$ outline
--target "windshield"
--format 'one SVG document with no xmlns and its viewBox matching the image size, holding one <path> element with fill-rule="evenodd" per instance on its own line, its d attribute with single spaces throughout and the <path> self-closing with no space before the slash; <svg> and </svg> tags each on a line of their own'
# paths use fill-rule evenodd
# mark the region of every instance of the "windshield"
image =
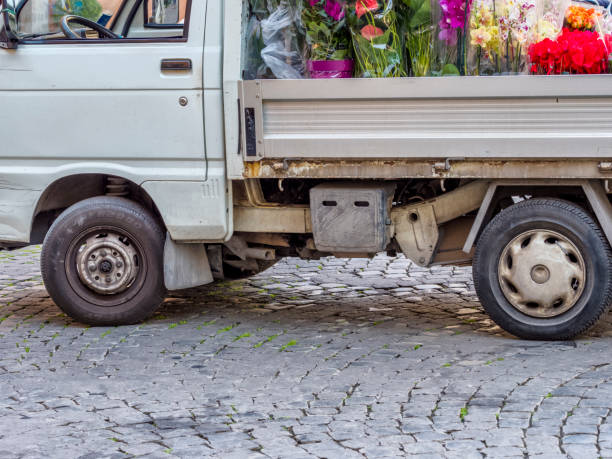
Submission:
<svg viewBox="0 0 612 459">
<path fill-rule="evenodd" d="M 114 16 L 116 15 L 123 0 L 22 0 L 17 9 L 19 13 L 18 24 L 18 32 L 20 36 L 31 35 L 43 35 L 57 33 L 61 30 L 59 24 L 62 17 L 66 15 L 77 15 L 91 20 L 105 26 L 111 24 Z"/>
</svg>

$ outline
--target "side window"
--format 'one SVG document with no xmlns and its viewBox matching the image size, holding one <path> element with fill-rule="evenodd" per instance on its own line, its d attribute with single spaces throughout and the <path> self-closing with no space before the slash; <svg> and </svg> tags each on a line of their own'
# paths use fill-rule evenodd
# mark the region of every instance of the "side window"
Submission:
<svg viewBox="0 0 612 459">
<path fill-rule="evenodd" d="M 61 18 L 69 14 L 82 17 L 98 23 L 103 26 L 107 26 L 113 17 L 117 13 L 122 0 L 27 0 L 19 5 L 18 30 L 21 35 L 42 35 L 48 38 L 59 38 L 63 37 L 60 26 Z"/>
<path fill-rule="evenodd" d="M 161 41 L 168 39 L 179 39 L 185 37 L 187 32 L 185 24 L 190 5 L 190 0 L 21 0 L 17 2 L 18 26 L 18 34 L 24 43 L 77 39 L 81 40 L 114 39 L 120 40 L 125 39 L 157 39 Z M 62 20 L 68 16 L 76 16 L 76 19 L 66 19 L 62 28 Z M 88 24 L 79 17 L 96 23 Z"/>
<path fill-rule="evenodd" d="M 182 27 L 185 22 L 186 10 L 186 0 L 146 0 L 146 20 L 145 25 L 148 27 L 155 27 L 178 28 Z"/>
</svg>

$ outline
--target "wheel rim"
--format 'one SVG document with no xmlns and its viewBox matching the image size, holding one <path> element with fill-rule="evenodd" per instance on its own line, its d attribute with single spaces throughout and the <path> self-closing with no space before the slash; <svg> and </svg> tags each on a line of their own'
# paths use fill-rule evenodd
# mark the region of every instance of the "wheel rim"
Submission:
<svg viewBox="0 0 612 459">
<path fill-rule="evenodd" d="M 552 318 L 565 313 L 574 307 L 580 298 L 586 283 L 586 271 L 583 257 L 574 243 L 560 233 L 548 230 L 531 230 L 521 234 L 508 243 L 502 252 L 498 266 L 498 277 L 501 289 L 509 303 L 517 310 L 529 316 L 539 318 Z"/>
<path fill-rule="evenodd" d="M 132 285 L 138 274 L 140 255 L 131 240 L 126 236 L 114 231 L 96 232 L 87 237 L 79 248 L 76 258 L 76 265 L 77 273 L 83 285 L 95 292 L 104 295 L 114 295 L 125 291 Z"/>
<path fill-rule="evenodd" d="M 147 255 L 137 238 L 123 229 L 115 226 L 97 226 L 89 229 L 74 237 L 68 249 L 64 262 L 67 279 L 76 294 L 86 301 L 94 305 L 102 307 L 115 307 L 126 303 L 136 296 L 142 288 L 147 277 Z M 99 276 L 102 269 L 108 274 L 113 274 L 111 281 L 107 283 L 106 276 Z M 91 269 L 89 261 L 97 261 L 96 270 Z M 97 256 L 95 260 L 91 258 L 92 254 Z M 102 265 L 104 261 L 110 263 Z M 96 275 L 101 278 L 95 280 Z M 121 272 L 121 276 L 116 275 Z"/>
</svg>

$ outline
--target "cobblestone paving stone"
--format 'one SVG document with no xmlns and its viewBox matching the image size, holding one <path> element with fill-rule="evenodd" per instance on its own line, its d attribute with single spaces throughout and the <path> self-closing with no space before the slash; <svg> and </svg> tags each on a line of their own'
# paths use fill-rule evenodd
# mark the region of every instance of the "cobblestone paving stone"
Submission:
<svg viewBox="0 0 612 459">
<path fill-rule="evenodd" d="M 470 268 L 443 267 L 425 270 L 402 258 L 377 257 L 372 260 L 332 259 L 314 262 L 287 259 L 253 279 L 219 284 L 171 296 L 154 318 L 141 325 L 112 328 L 89 328 L 70 320 L 50 301 L 42 284 L 38 264 L 39 247 L 10 253 L 0 252 L 0 457 L 214 457 L 231 458 L 287 457 L 294 458 L 471 457 L 612 458 L 612 368 L 610 354 L 612 315 L 586 336 L 571 342 L 531 342 L 518 340 L 500 331 L 483 313 L 473 290 Z"/>
</svg>

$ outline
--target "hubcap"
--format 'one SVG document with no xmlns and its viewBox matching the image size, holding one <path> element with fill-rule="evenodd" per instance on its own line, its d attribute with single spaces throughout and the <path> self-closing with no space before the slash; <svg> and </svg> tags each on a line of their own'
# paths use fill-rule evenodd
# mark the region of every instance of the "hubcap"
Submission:
<svg viewBox="0 0 612 459">
<path fill-rule="evenodd" d="M 523 233 L 512 240 L 503 250 L 498 267 L 498 277 L 501 288 L 506 298 L 512 306 L 527 315 L 540 318 L 549 318 L 563 314 L 574 306 L 583 292 L 586 278 L 585 263 L 579 250 L 568 238 L 554 231 L 542 230 L 534 230 Z"/>
<path fill-rule="evenodd" d="M 138 253 L 127 237 L 110 231 L 109 233 L 96 233 L 87 238 L 79 249 L 76 259 L 76 266 L 78 275 L 82 283 L 91 290 L 104 295 L 111 295 L 123 292 L 131 286 L 138 273 Z"/>
</svg>

